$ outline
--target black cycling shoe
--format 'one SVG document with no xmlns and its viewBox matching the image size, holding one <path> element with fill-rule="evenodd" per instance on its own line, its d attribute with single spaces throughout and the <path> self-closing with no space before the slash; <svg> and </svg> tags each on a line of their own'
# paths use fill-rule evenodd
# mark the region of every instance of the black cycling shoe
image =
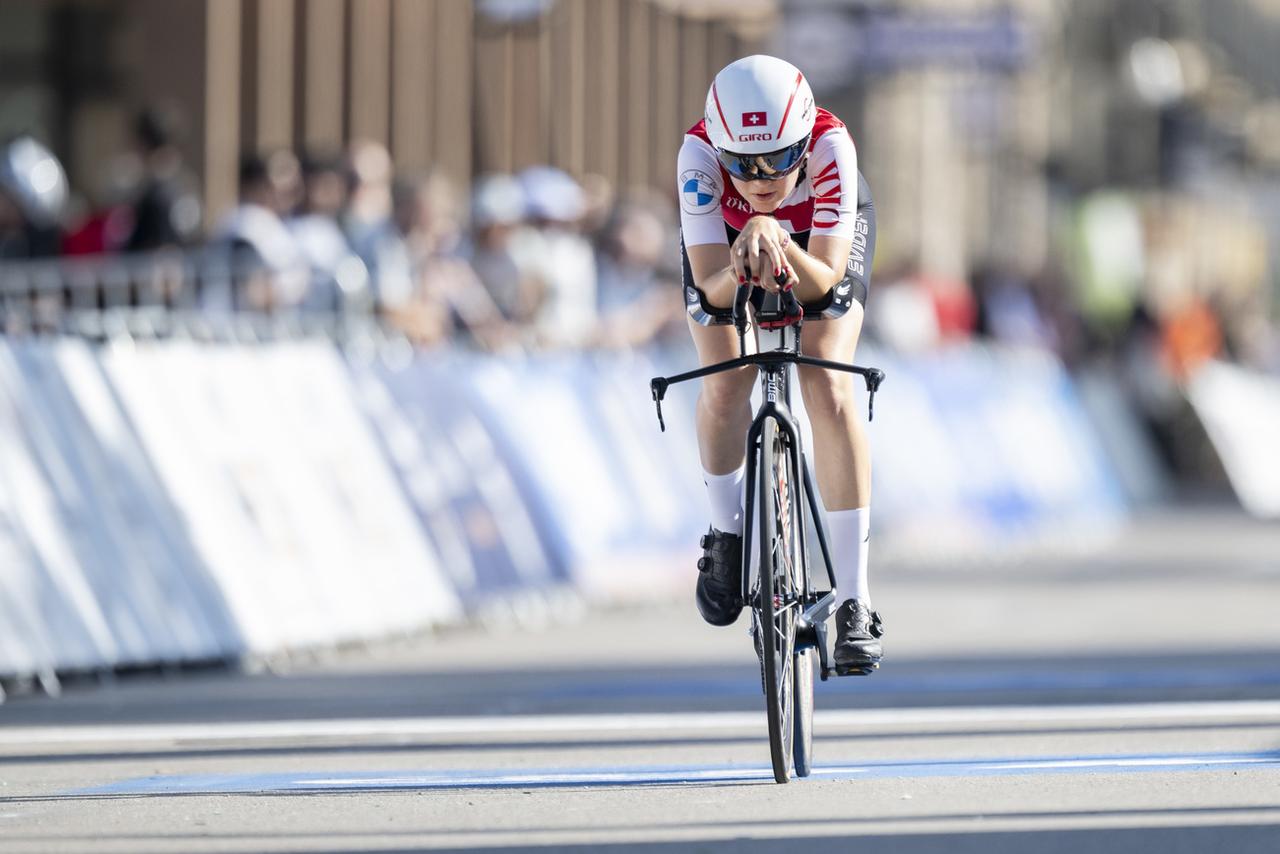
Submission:
<svg viewBox="0 0 1280 854">
<path fill-rule="evenodd" d="M 848 599 L 840 606 L 836 613 L 837 636 L 833 656 L 836 675 L 867 675 L 879 667 L 882 656 L 882 647 L 879 639 L 884 635 L 884 629 L 880 614 L 869 610 L 860 599 Z"/>
<path fill-rule="evenodd" d="M 705 621 L 716 626 L 727 626 L 736 621 L 743 608 L 741 589 L 742 551 L 742 536 L 726 533 L 710 528 L 708 533 L 701 538 L 700 544 L 704 552 L 697 565 L 700 573 L 696 587 L 696 603 L 699 611 Z"/>
</svg>

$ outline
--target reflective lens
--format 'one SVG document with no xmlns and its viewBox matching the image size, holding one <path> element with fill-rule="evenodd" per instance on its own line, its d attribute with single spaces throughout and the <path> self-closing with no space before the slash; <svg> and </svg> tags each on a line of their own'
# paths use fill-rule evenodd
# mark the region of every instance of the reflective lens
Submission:
<svg viewBox="0 0 1280 854">
<path fill-rule="evenodd" d="M 786 148 L 765 154 L 737 154 L 722 150 L 717 152 L 721 164 L 731 175 L 745 181 L 760 180 L 774 180 L 783 178 L 799 166 L 808 147 L 809 137 L 805 138 Z"/>
</svg>

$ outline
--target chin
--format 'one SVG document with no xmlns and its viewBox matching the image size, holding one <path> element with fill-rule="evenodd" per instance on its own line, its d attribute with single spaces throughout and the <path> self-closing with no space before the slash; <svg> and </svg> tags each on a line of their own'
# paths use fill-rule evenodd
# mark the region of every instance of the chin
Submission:
<svg viewBox="0 0 1280 854">
<path fill-rule="evenodd" d="M 760 213 L 771 213 L 779 207 L 782 200 L 782 197 L 776 197 L 765 202 L 755 198 L 750 198 L 749 202 L 755 212 Z"/>
</svg>

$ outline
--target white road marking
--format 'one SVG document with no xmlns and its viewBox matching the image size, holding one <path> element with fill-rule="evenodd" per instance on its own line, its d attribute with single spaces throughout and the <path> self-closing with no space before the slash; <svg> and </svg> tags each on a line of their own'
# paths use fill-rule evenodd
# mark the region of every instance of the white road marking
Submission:
<svg viewBox="0 0 1280 854">
<path fill-rule="evenodd" d="M 555 715 L 342 719 L 149 724 L 40 726 L 11 726 L 0 729 L 0 749 L 83 744 L 145 744 L 231 740 L 244 741 L 283 739 L 364 737 L 440 737 L 474 735 L 615 733 L 659 732 L 673 734 L 763 729 L 765 716 L 762 712 L 693 712 L 642 714 Z M 1089 723 L 1112 721 L 1272 720 L 1280 724 L 1280 701 L 1217 701 L 1158 703 L 1043 706 L 954 707 L 850 710 L 820 710 L 815 713 L 815 727 L 829 730 L 865 727 L 913 727 L 956 724 Z"/>
</svg>

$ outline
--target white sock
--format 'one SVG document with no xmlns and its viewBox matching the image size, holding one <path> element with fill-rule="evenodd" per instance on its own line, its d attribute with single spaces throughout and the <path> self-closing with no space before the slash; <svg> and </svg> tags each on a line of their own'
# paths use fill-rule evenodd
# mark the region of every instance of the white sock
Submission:
<svg viewBox="0 0 1280 854">
<path fill-rule="evenodd" d="M 840 602 L 850 598 L 858 598 L 870 607 L 868 572 L 868 561 L 870 526 L 870 514 L 869 507 L 848 510 L 828 511 L 826 515 L 829 545 Z"/>
<path fill-rule="evenodd" d="M 723 475 L 714 475 L 704 471 L 704 482 L 707 487 L 711 510 L 711 525 L 721 532 L 741 535 L 743 531 L 743 484 L 745 476 L 745 464 L 734 471 Z"/>
</svg>

